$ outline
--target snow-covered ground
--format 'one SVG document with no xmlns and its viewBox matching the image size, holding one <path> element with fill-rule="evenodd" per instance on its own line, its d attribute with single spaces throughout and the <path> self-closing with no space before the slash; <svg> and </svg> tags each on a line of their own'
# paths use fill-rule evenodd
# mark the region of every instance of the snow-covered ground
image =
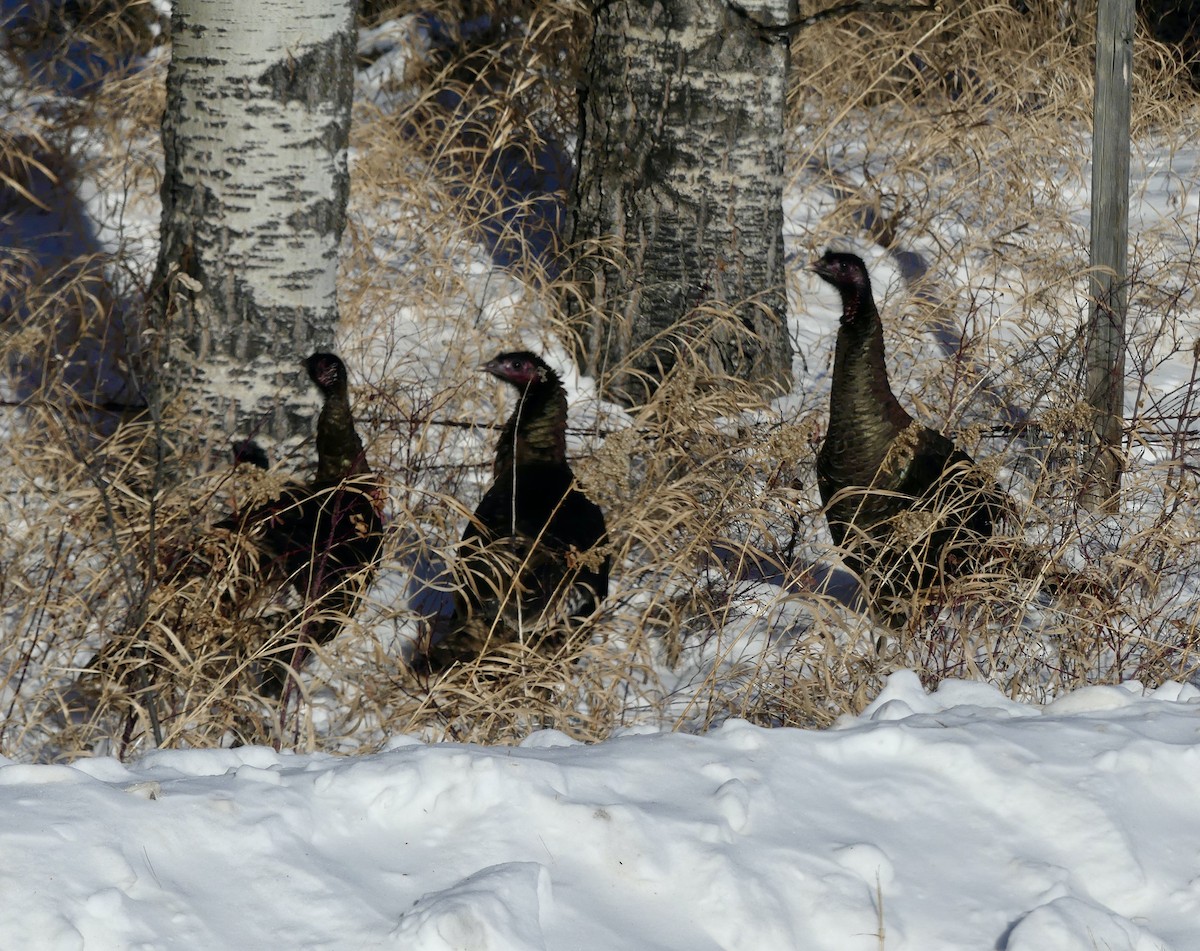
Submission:
<svg viewBox="0 0 1200 951">
<path fill-rule="evenodd" d="M 928 696 L 911 673 L 899 673 L 864 714 L 827 731 L 765 729 L 734 720 L 704 736 L 641 732 L 585 747 L 553 731 L 535 733 L 518 749 L 419 743 L 399 736 L 390 750 L 369 756 L 283 755 L 262 748 L 157 752 L 127 765 L 105 757 L 66 765 L 0 765 L 0 947 L 16 949 L 130 949 L 395 948 L 411 951 L 903 951 L 1189 951 L 1200 946 L 1200 824 L 1194 802 L 1200 783 L 1200 691 L 1168 685 L 1144 697 L 1136 685 L 1084 688 L 1043 709 L 1010 702 L 986 685 L 950 681 Z"/>
<path fill-rule="evenodd" d="M 989 685 L 948 680 L 927 695 L 912 672 L 901 671 L 862 714 L 827 730 L 765 729 L 734 719 L 703 735 L 661 732 L 649 724 L 588 747 L 554 731 L 533 732 L 517 749 L 423 742 L 398 734 L 374 755 L 281 754 L 259 747 L 157 751 L 125 764 L 103 756 L 63 765 L 0 761 L 0 949 L 121 949 L 401 948 L 416 951 L 652 951 L 874 949 L 925 951 L 1191 951 L 1200 947 L 1200 691 L 1191 685 L 1088 687 L 1043 706 L 1013 702 Z M 413 342 L 429 393 L 462 368 L 449 357 L 432 367 L 427 356 L 454 352 L 458 339 L 443 296 L 403 289 L 407 262 L 382 223 L 375 239 L 390 308 L 341 334 L 360 380 L 384 381 Z M 1134 161 L 1134 261 L 1190 275 L 1200 217 L 1195 177 L 1200 147 L 1165 136 L 1140 145 Z M 800 270 L 838 196 L 799 177 L 787 199 L 797 386 L 774 407 L 785 418 L 824 408 L 836 315 L 833 294 Z M 479 247 L 463 247 L 457 275 L 487 346 L 524 340 L 561 366 L 571 394 L 573 419 L 621 424 L 538 319 L 536 295 L 497 271 Z M 897 389 L 907 402 L 923 399 L 923 378 L 947 356 L 944 339 L 894 319 L 913 275 L 939 256 L 933 241 L 886 255 L 856 233 L 840 241 L 867 256 L 889 327 Z M 967 254 L 941 285 L 975 289 L 971 315 L 987 324 L 1001 362 L 1027 331 L 1032 300 L 1047 313 L 1079 313 L 1080 280 L 1042 293 L 1018 266 L 989 269 Z M 744 654 L 760 665 L 771 662 L 771 641 L 799 605 L 765 582 L 741 590 L 745 615 L 710 643 L 686 646 L 670 686 L 686 710 L 714 664 Z M 1192 345 L 1200 327 L 1180 286 L 1182 319 L 1165 334 L 1153 320 L 1133 328 L 1142 371 L 1130 376 L 1129 403 L 1183 419 L 1193 388 Z M 153 190 L 134 195 L 84 182 L 81 198 L 98 224 L 96 241 L 152 264 Z M 392 49 L 359 77 L 383 108 L 405 99 L 390 82 L 403 75 L 403 45 L 420 49 L 423 36 L 392 27 L 364 35 L 364 46 Z M 1068 175 L 1045 190 L 1078 210 L 1069 254 L 1082 261 L 1086 180 Z M 1159 623 L 1194 626 L 1194 581 L 1177 582 Z M 364 629 L 410 579 L 385 571 Z M 446 437 L 460 455 L 487 456 L 489 433 Z M 841 152 L 844 167 L 886 172 L 886 161 L 857 155 L 852 134 Z M 407 213 L 400 195 L 392 205 L 357 212 L 398 227 Z M 959 242 L 975 227 L 942 222 L 940 236 Z M 1135 460 L 1154 462 L 1155 445 L 1137 443 Z M 1008 393 L 973 403 L 1001 407 Z"/>
</svg>

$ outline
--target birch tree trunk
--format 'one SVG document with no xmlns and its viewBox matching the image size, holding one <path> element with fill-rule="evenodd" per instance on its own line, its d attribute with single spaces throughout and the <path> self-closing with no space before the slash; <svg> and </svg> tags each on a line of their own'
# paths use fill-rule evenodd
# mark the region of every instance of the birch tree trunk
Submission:
<svg viewBox="0 0 1200 951">
<path fill-rule="evenodd" d="M 581 362 L 600 379 L 606 394 L 633 405 L 644 400 L 677 361 L 680 350 L 694 348 L 711 369 L 779 391 L 790 383 L 790 350 L 786 327 L 782 194 L 784 181 L 783 121 L 789 56 L 787 38 L 759 27 L 785 23 L 794 11 L 794 0 L 754 0 L 738 6 L 719 0 L 616 0 L 597 5 L 581 115 L 577 182 L 572 212 L 575 277 L 583 291 L 573 316 L 581 344 Z"/>
<path fill-rule="evenodd" d="M 211 406 L 225 431 L 280 437 L 310 430 L 317 400 L 303 379 L 300 361 L 316 349 L 330 349 L 338 316 L 336 293 L 337 253 L 344 226 L 349 185 L 347 158 L 355 44 L 355 0 L 175 0 L 172 19 L 172 51 L 162 132 L 165 151 L 161 244 L 157 273 L 160 362 L 171 371 L 167 387 L 184 387 L 185 397 Z"/>
</svg>

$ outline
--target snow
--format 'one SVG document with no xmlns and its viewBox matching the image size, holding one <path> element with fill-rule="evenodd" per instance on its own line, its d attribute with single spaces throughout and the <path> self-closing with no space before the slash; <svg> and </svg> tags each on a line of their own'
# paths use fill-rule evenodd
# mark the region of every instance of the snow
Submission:
<svg viewBox="0 0 1200 951">
<path fill-rule="evenodd" d="M 1200 690 L 1189 684 L 1090 686 L 1043 704 L 1013 701 L 988 684 L 947 679 L 927 692 L 914 672 L 899 671 L 864 711 L 827 730 L 765 729 L 734 718 L 699 736 L 641 724 L 591 746 L 543 729 L 512 748 L 423 742 L 398 734 L 371 755 L 294 754 L 258 747 L 153 751 L 127 763 L 103 756 L 56 765 L 0 760 L 0 949 L 404 948 L 408 951 L 710 951 L 996 950 L 1001 951 L 1186 951 L 1200 947 Z M 796 187 L 785 200 L 794 270 L 791 334 L 797 343 L 796 391 L 776 404 L 788 419 L 825 402 L 837 303 L 831 290 L 798 271 L 809 250 L 799 247 L 836 202 L 832 194 Z M 1135 258 L 1166 269 L 1197 232 L 1197 145 L 1155 140 L 1133 162 Z M 700 682 L 719 664 L 763 664 L 767 646 L 807 608 L 766 582 L 741 588 L 736 620 L 684 650 L 663 721 L 684 723 Z M 462 247 L 458 263 L 472 310 L 497 345 L 524 333 L 564 375 L 576 422 L 611 413 L 548 330 L 529 327 L 530 296 L 476 247 Z M 408 101 L 408 59 L 425 54 L 432 39 L 420 20 L 408 18 L 362 34 L 362 92 L 383 109 Z M 397 292 L 386 316 L 395 339 L 350 329 L 345 342 L 372 383 L 393 370 L 385 361 L 414 327 L 432 353 L 455 334 L 454 324 Z M 1190 398 L 1192 336 L 1150 335 L 1144 391 L 1129 391 L 1163 411 Z M 982 306 L 997 341 L 1020 338 L 1022 302 L 1033 296 L 1019 267 L 976 272 L 967 256 L 954 286 L 989 289 Z M 96 238 L 152 263 L 153 215 L 129 212 L 116 237 L 101 226 L 136 197 L 86 183 L 78 197 L 98 224 Z M 921 364 L 942 359 L 935 336 L 900 327 L 915 352 L 894 354 L 898 387 L 907 401 L 921 397 Z M 904 297 L 903 267 L 895 256 L 858 244 L 871 267 L 882 307 Z M 378 601 L 400 602 L 432 565 L 381 576 Z M 1047 182 L 1059 201 L 1087 209 L 1086 179 Z M 379 258 L 391 277 L 408 263 L 382 238 Z M 1064 286 L 1063 313 L 1078 309 L 1079 286 Z M 1171 611 L 1193 612 L 1189 580 Z M 406 213 L 399 199 L 376 214 L 399 221 Z"/>
<path fill-rule="evenodd" d="M 156 752 L 128 765 L 104 757 L 66 765 L 0 765 L 1 933 L 7 948 L 73 949 L 285 947 L 606 951 L 740 949 L 1094 951 L 1189 949 L 1200 943 L 1200 830 L 1193 799 L 1200 782 L 1200 690 L 1171 684 L 1147 693 L 1134 684 L 1081 689 L 1044 708 L 1010 702 L 987 684 L 949 681 L 927 694 L 912 673 L 900 672 L 863 714 L 826 731 L 760 728 L 735 719 L 703 736 L 641 731 L 587 747 L 551 730 L 533 733 L 518 749 L 419 743 L 399 736 L 388 751 L 368 756 L 288 755 L 261 748 Z"/>
</svg>

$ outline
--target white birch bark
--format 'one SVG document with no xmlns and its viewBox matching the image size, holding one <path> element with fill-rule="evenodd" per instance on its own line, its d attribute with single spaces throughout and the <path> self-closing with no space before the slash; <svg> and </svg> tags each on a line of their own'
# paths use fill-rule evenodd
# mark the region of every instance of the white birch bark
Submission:
<svg viewBox="0 0 1200 951">
<path fill-rule="evenodd" d="M 330 349 L 338 313 L 336 295 L 337 258 L 348 194 L 347 152 L 355 42 L 354 0 L 175 0 L 163 135 L 165 150 L 162 237 L 157 278 L 162 338 L 158 343 L 170 379 L 185 387 L 185 398 L 205 401 L 219 416 L 219 425 L 231 434 L 282 437 L 309 430 L 317 399 L 303 378 L 300 361 L 316 349 Z"/>
<path fill-rule="evenodd" d="M 790 348 L 786 330 L 782 196 L 784 181 L 783 123 L 789 58 L 787 38 L 761 28 L 787 23 L 795 6 L 792 0 L 754 0 L 736 7 L 720 0 L 614 0 L 597 6 L 582 111 L 577 183 L 573 210 L 575 266 L 585 302 L 577 321 L 584 363 L 604 381 L 606 392 L 626 402 L 639 403 L 654 387 L 645 383 L 671 368 L 679 348 L 699 348 L 701 359 L 716 371 L 761 384 L 768 393 L 786 387 L 790 379 Z"/>
</svg>

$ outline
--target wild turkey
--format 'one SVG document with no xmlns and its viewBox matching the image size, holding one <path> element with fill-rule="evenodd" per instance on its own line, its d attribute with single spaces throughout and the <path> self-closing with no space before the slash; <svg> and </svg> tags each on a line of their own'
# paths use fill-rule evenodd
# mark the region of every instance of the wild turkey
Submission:
<svg viewBox="0 0 1200 951">
<path fill-rule="evenodd" d="M 317 352 L 304 361 L 309 375 L 324 397 L 316 432 L 317 470 L 312 482 L 285 487 L 279 498 L 218 523 L 218 527 L 249 537 L 259 547 L 266 570 L 293 587 L 304 603 L 304 618 L 292 665 L 298 670 L 310 646 L 326 643 L 338 634 L 346 618 L 355 612 L 368 586 L 382 545 L 382 528 L 375 497 L 378 487 L 369 470 L 363 445 L 356 431 L 350 405 L 347 372 L 342 360 L 333 354 Z M 237 455 L 258 466 L 266 463 L 265 454 L 243 445 L 238 447 Z M 263 681 L 267 690 L 278 690 L 284 671 L 277 669 Z"/>
<path fill-rule="evenodd" d="M 914 588 L 967 571 L 981 542 L 992 535 L 1003 506 L 999 488 L 976 468 L 972 459 L 946 436 L 915 421 L 898 402 L 888 382 L 882 327 L 864 262 L 856 255 L 827 251 L 811 269 L 839 291 L 843 306 L 834 362 L 829 426 L 816 463 L 818 486 L 834 543 L 847 549 L 847 565 L 863 579 L 876 603 L 907 596 Z"/>
<path fill-rule="evenodd" d="M 459 587 L 446 636 L 417 661 L 417 667 L 437 671 L 456 661 L 477 657 L 489 647 L 530 634 L 572 627 L 591 614 L 607 595 L 610 558 L 592 551 L 607 540 L 603 511 L 575 487 L 574 475 L 566 458 L 567 397 L 558 377 L 543 360 L 528 351 L 502 353 L 481 368 L 513 386 L 518 394 L 517 404 L 502 430 L 497 446 L 491 484 L 463 535 L 455 573 Z"/>
</svg>

